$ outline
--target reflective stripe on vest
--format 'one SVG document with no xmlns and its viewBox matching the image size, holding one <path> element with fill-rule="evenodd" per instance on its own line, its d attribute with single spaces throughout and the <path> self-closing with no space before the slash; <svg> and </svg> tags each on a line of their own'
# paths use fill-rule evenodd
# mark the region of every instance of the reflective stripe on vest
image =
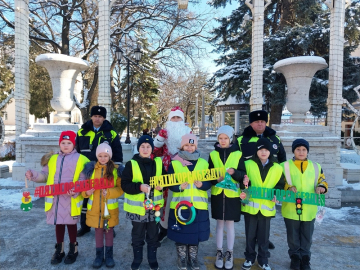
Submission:
<svg viewBox="0 0 360 270">
<path fill-rule="evenodd" d="M 89 130 L 84 136 L 81 131 L 84 129 L 80 129 L 77 134 L 77 136 L 82 137 L 90 137 L 89 141 L 89 145 L 92 145 L 94 139 L 96 135 L 96 134 L 93 130 Z M 115 131 L 111 130 L 110 132 L 111 136 L 111 142 L 113 141 L 116 136 L 117 135 Z M 104 135 L 104 131 L 100 131 L 99 133 L 102 133 L 98 140 L 97 145 L 99 145 L 101 140 L 101 138 L 103 138 L 107 139 Z M 91 149 L 82 149 L 79 151 L 84 152 L 91 152 Z"/>
<path fill-rule="evenodd" d="M 118 203 L 117 199 L 107 199 L 106 203 L 109 210 L 113 210 L 118 208 Z M 87 205 L 87 209 L 90 211 L 92 208 L 94 193 L 89 197 L 89 199 Z M 116 167 L 113 171 L 113 177 L 114 187 L 116 187 L 116 182 L 118 177 L 117 172 L 117 170 Z M 94 170 L 92 175 L 91 178 L 92 179 L 96 178 L 95 177 L 95 170 Z"/>
<path fill-rule="evenodd" d="M 128 212 L 141 215 L 145 215 L 145 209 L 143 205 L 145 198 L 145 193 L 142 192 L 138 194 L 132 195 L 125 193 L 124 204 L 124 210 Z M 133 177 L 132 182 L 136 183 L 137 182 L 144 183 L 140 168 L 136 160 L 131 160 Z M 162 192 L 158 191 L 159 190 L 154 189 L 154 197 L 153 201 L 155 205 L 159 204 L 164 205 L 164 201 L 163 197 Z M 162 175 L 162 159 L 158 157 L 154 159 L 156 166 L 156 176 Z"/>
<path fill-rule="evenodd" d="M 169 207 L 174 210 L 179 201 L 185 200 L 193 203 L 193 204 L 196 209 L 207 210 L 208 208 L 208 197 L 207 192 L 199 189 L 193 184 L 189 184 L 186 189 L 181 192 L 173 192 L 173 197 Z M 171 161 L 175 173 L 189 172 L 188 166 L 183 166 L 180 161 Z M 193 171 L 199 171 L 208 169 L 208 162 L 201 158 L 199 158 Z"/>
<path fill-rule="evenodd" d="M 52 155 L 48 163 L 49 172 L 47 181 L 46 185 L 53 185 L 54 183 L 54 178 L 56 173 L 56 169 L 57 159 L 59 155 L 57 153 L 56 155 Z M 71 216 L 77 216 L 81 214 L 81 210 L 83 201 L 83 197 L 80 193 L 76 198 L 71 197 Z M 75 172 L 73 178 L 73 183 L 77 182 L 79 178 L 80 174 L 83 169 L 85 164 L 90 161 L 85 156 L 81 155 L 79 155 L 78 162 L 77 160 Z M 48 196 L 46 197 L 45 198 L 45 211 L 49 211 L 52 207 L 53 201 L 54 196 Z"/>
<path fill-rule="evenodd" d="M 237 169 L 242 153 L 239 151 L 231 152 L 224 165 L 220 158 L 219 152 L 215 151 L 210 152 L 210 157 L 214 165 L 214 168 L 223 168 L 225 172 L 225 168 L 232 168 Z M 239 197 L 240 193 L 240 187 L 238 182 L 236 182 L 232 177 L 231 180 L 238 188 L 237 192 L 236 192 L 232 190 L 224 189 L 214 186 L 212 186 L 211 190 L 211 194 L 213 195 L 217 195 L 221 193 L 224 190 L 225 195 L 230 198 L 234 198 Z"/>
<path fill-rule="evenodd" d="M 269 170 L 264 182 L 262 180 L 259 169 L 257 163 L 252 160 L 246 160 L 245 165 L 247 174 L 251 182 L 252 187 L 274 188 L 280 178 L 282 174 L 282 168 L 278 163 L 273 163 L 273 166 Z M 275 216 L 276 212 L 275 203 L 269 200 L 261 199 L 257 199 L 251 198 L 250 203 L 242 206 L 242 211 L 250 214 L 255 215 L 260 211 L 262 215 L 268 217 Z"/>
<path fill-rule="evenodd" d="M 299 170 L 292 160 L 289 160 L 280 164 L 283 168 L 287 183 L 291 186 L 295 186 L 298 192 L 305 192 L 314 194 L 317 184 L 319 176 L 319 172 L 321 172 L 321 167 L 318 163 L 308 160 L 308 165 L 306 169 L 303 173 Z M 296 212 L 296 208 L 295 203 L 282 202 L 282 206 L 281 211 L 284 218 L 293 219 L 291 220 L 309 221 L 313 220 L 316 216 L 317 210 L 317 206 L 308 204 L 302 204 L 302 214 L 298 215 Z M 288 169 L 285 168 L 288 167 Z"/>
</svg>

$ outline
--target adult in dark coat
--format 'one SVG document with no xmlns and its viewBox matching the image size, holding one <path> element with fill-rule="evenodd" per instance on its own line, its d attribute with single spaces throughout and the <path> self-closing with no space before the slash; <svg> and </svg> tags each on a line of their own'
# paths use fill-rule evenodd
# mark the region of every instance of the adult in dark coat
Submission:
<svg viewBox="0 0 360 270">
<path fill-rule="evenodd" d="M 78 152 L 85 156 L 91 161 L 97 161 L 96 154 L 96 150 L 98 145 L 106 141 L 108 142 L 113 152 L 112 161 L 120 167 L 122 167 L 122 163 L 123 159 L 122 149 L 119 136 L 109 121 L 106 120 L 106 108 L 99 106 L 93 106 L 91 109 L 91 119 L 82 125 L 81 129 L 77 132 L 76 141 L 76 145 L 75 147 Z M 80 237 L 89 232 L 90 232 L 90 227 L 86 225 L 86 217 L 88 197 L 83 200 L 83 206 L 80 221 L 81 228 L 77 231 L 77 236 Z M 115 230 L 114 233 L 115 236 Z"/>
</svg>

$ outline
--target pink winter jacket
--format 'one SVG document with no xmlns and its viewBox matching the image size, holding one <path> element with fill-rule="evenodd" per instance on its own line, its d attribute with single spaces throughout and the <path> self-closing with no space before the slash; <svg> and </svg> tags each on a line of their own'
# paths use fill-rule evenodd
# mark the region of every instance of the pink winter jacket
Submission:
<svg viewBox="0 0 360 270">
<path fill-rule="evenodd" d="M 58 224 L 77 224 L 79 217 L 71 217 L 71 196 L 64 194 L 60 195 L 54 196 L 54 202 L 50 210 L 46 212 L 47 220 L 47 224 L 55 225 Z M 56 168 L 56 172 L 54 178 L 54 184 L 59 183 L 72 182 L 74 174 L 76 169 L 76 165 L 80 154 L 74 149 L 71 153 L 63 154 L 60 150 L 57 160 Z M 46 183 L 49 171 L 48 165 L 45 165 L 40 173 L 31 169 L 33 176 L 31 179 L 32 181 L 40 183 Z M 86 180 L 85 174 L 81 173 L 79 179 L 80 180 Z M 77 197 L 80 193 L 76 193 L 73 197 Z M 59 178 L 61 174 L 61 180 Z"/>
</svg>

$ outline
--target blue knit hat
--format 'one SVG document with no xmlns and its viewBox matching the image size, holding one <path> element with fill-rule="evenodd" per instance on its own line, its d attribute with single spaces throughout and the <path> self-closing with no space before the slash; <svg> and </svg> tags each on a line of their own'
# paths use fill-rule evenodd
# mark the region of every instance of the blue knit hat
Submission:
<svg viewBox="0 0 360 270">
<path fill-rule="evenodd" d="M 304 146 L 307 150 L 309 153 L 309 145 L 308 141 L 307 141 L 304 139 L 295 139 L 297 140 L 293 141 L 292 146 L 292 150 L 293 154 L 294 152 L 297 147 Z"/>
<path fill-rule="evenodd" d="M 154 150 L 154 146 L 153 139 L 148 135 L 144 135 L 140 137 L 137 144 L 137 149 L 139 152 L 139 149 L 141 145 L 141 144 L 145 143 L 149 143 L 151 145 L 152 149 L 152 151 Z"/>
</svg>

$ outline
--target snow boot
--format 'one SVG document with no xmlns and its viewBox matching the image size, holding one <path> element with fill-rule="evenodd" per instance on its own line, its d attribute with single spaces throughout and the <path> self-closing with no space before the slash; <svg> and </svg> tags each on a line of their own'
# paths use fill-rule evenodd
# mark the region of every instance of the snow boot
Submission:
<svg viewBox="0 0 360 270">
<path fill-rule="evenodd" d="M 116 265 L 115 264 L 113 257 L 113 246 L 105 246 L 105 263 L 106 267 L 111 268 L 112 268 Z"/>
<path fill-rule="evenodd" d="M 311 270 L 310 263 L 310 257 L 307 255 L 306 255 L 302 257 L 301 262 L 300 269 L 303 270 Z"/>
<path fill-rule="evenodd" d="M 74 242 L 76 243 L 69 243 L 69 251 L 66 257 L 65 258 L 64 263 L 67 264 L 71 264 L 75 262 L 78 255 L 78 250 L 77 245 L 78 247 L 78 242 Z"/>
<path fill-rule="evenodd" d="M 55 244 L 55 252 L 52 257 L 51 260 L 51 264 L 54 265 L 58 264 L 62 262 L 63 257 L 65 257 L 64 246 L 64 242 L 60 243 Z"/>
<path fill-rule="evenodd" d="M 226 251 L 225 256 L 224 254 L 225 260 L 225 269 L 228 270 L 234 269 L 233 268 L 233 251 L 228 251 L 230 250 Z"/>
<path fill-rule="evenodd" d="M 223 250 L 222 249 L 218 249 L 216 255 L 215 268 L 219 269 L 223 269 L 224 265 L 223 257 L 224 258 L 222 251 L 223 253 Z"/>
<path fill-rule="evenodd" d="M 300 265 L 301 259 L 299 255 L 295 254 L 294 254 L 290 256 L 291 260 L 290 269 L 293 270 L 300 270 Z"/>
<path fill-rule="evenodd" d="M 178 270 L 187 270 L 187 245 L 176 245 L 177 255 L 177 264 Z"/>
<path fill-rule="evenodd" d="M 188 246 L 189 258 L 189 262 L 191 270 L 199 270 L 198 255 L 198 246 L 196 245 L 190 245 Z"/>
<path fill-rule="evenodd" d="M 140 267 L 143 257 L 143 248 L 142 246 L 140 247 L 133 248 L 134 258 L 132 263 L 131 266 L 131 270 L 138 270 Z"/>
<path fill-rule="evenodd" d="M 99 247 L 101 248 L 96 248 L 96 257 L 92 265 L 93 268 L 97 269 L 101 267 L 104 261 L 104 247 Z"/>
<path fill-rule="evenodd" d="M 149 265 L 151 270 L 155 270 L 159 269 L 158 263 L 157 260 L 157 255 L 156 257 L 157 251 L 157 247 L 155 246 L 148 246 L 147 249 L 147 256 Z"/>
</svg>

